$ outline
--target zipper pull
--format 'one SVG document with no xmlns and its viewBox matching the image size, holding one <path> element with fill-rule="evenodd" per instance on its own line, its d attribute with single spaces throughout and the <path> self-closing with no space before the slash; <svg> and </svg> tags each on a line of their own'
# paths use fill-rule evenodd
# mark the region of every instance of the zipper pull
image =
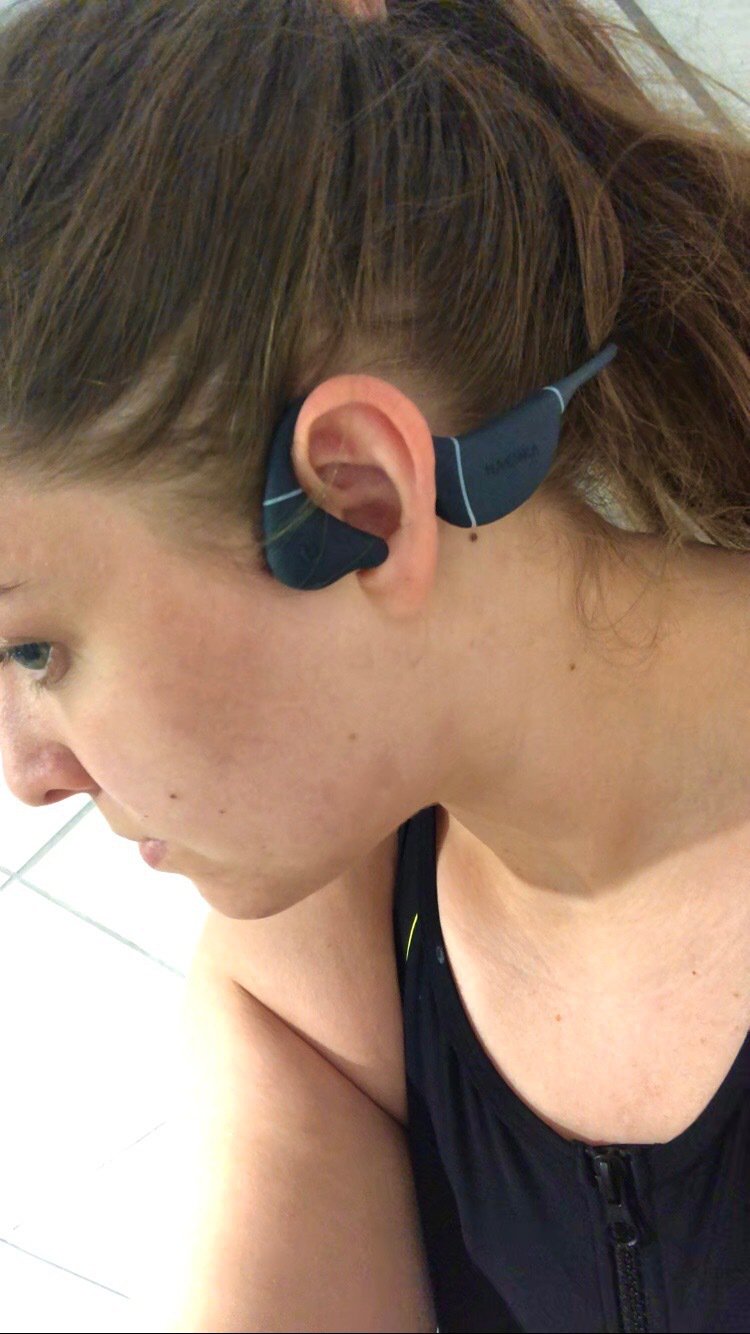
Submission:
<svg viewBox="0 0 750 1334">
<path fill-rule="evenodd" d="M 591 1151 L 591 1158 L 596 1181 L 605 1204 L 608 1224 L 613 1239 L 617 1246 L 634 1247 L 638 1242 L 640 1235 L 624 1194 L 624 1165 L 622 1151 L 615 1149 L 608 1149 L 601 1151 Z"/>
<path fill-rule="evenodd" d="M 645 1291 L 639 1247 L 640 1236 L 625 1193 L 625 1177 L 629 1156 L 625 1150 L 610 1148 L 601 1150 L 588 1149 L 597 1186 L 604 1202 L 608 1228 L 613 1247 L 621 1325 L 621 1330 L 642 1334 L 647 1334 L 649 1327 Z"/>
</svg>

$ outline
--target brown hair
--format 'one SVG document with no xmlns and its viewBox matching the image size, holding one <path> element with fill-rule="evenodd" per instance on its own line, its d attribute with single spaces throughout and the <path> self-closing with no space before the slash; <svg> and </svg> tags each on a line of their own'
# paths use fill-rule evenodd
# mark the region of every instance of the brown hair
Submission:
<svg viewBox="0 0 750 1334">
<path fill-rule="evenodd" d="M 740 123 L 725 117 L 719 133 L 656 95 L 659 47 L 570 0 L 458 0 L 391 3 L 385 18 L 348 13 L 343 0 L 106 0 L 39 0 L 7 15 L 0 30 L 0 462 L 51 484 L 116 485 L 147 495 L 160 480 L 171 488 L 171 504 L 156 511 L 186 545 L 234 526 L 262 547 L 261 494 L 269 436 L 286 403 L 337 369 L 387 375 L 405 367 L 430 389 L 453 433 L 470 429 L 583 363 L 610 339 L 621 348 L 615 361 L 576 395 L 567 411 L 557 456 L 544 487 L 605 547 L 614 532 L 595 512 L 613 506 L 621 527 L 664 535 L 669 549 L 693 538 L 738 551 L 750 550 L 750 359 L 750 142 Z"/>
</svg>

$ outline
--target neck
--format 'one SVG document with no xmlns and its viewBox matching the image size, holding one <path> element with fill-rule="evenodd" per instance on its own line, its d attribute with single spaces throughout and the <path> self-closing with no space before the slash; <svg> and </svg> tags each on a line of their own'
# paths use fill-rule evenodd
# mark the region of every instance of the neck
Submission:
<svg viewBox="0 0 750 1334">
<path fill-rule="evenodd" d="M 630 539 L 634 561 L 615 563 L 601 579 L 594 633 L 581 625 L 556 543 L 535 548 L 518 518 L 516 560 L 506 529 L 503 553 L 487 553 L 495 572 L 492 604 L 478 625 L 459 627 L 455 645 L 456 710 L 450 716 L 452 766 L 435 801 L 445 808 L 475 885 L 502 887 L 503 901 L 534 923 L 614 921 L 617 913 L 631 914 L 658 887 L 663 912 L 671 897 L 685 904 L 685 871 L 689 866 L 694 882 L 739 857 L 750 870 L 750 617 L 750 563 L 744 557 L 695 544 L 672 557 L 660 577 L 645 585 L 643 569 L 659 569 L 664 544 L 641 534 Z"/>
</svg>

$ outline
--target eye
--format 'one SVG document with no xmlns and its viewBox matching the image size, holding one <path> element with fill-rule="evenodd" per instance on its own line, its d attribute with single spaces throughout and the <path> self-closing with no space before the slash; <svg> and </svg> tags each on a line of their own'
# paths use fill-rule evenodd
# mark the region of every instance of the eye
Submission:
<svg viewBox="0 0 750 1334">
<path fill-rule="evenodd" d="M 47 679 L 53 650 L 53 646 L 46 642 L 41 641 L 19 644 L 0 651 L 0 669 L 12 663 L 23 668 L 29 673 L 42 672 L 41 679 L 33 675 L 32 682 L 37 688 L 44 688 L 50 684 Z M 41 666 L 38 661 L 40 657 L 46 660 Z"/>
</svg>

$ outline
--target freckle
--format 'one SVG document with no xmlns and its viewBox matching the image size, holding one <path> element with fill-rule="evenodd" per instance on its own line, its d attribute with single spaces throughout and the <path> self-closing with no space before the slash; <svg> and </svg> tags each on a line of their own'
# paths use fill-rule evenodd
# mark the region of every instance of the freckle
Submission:
<svg viewBox="0 0 750 1334">
<path fill-rule="evenodd" d="M 170 799 L 176 799 L 177 795 L 178 794 L 172 793 L 170 793 Z"/>
<path fill-rule="evenodd" d="M 692 971 L 691 969 L 693 977 L 694 976 L 697 976 L 697 972 L 694 968 Z"/>
<path fill-rule="evenodd" d="M 472 532 L 469 537 L 470 542 L 476 542 L 478 539 L 478 535 L 476 532 Z"/>
<path fill-rule="evenodd" d="M 221 815 L 226 814 L 225 809 L 221 809 L 218 813 Z"/>
<path fill-rule="evenodd" d="M 740 992 L 736 991 L 734 991 L 733 994 L 734 998 L 739 998 L 740 996 Z"/>
<path fill-rule="evenodd" d="M 352 741 L 356 740 L 358 735 L 357 733 L 352 733 L 350 734 L 349 735 L 349 740 Z"/>
<path fill-rule="evenodd" d="M 576 664 L 574 663 L 570 663 L 569 666 L 570 671 L 572 671 L 576 670 Z"/>
<path fill-rule="evenodd" d="M 561 1016 L 559 1013 L 555 1015 L 555 1020 L 558 1022 L 562 1021 L 561 1020 Z"/>
</svg>

